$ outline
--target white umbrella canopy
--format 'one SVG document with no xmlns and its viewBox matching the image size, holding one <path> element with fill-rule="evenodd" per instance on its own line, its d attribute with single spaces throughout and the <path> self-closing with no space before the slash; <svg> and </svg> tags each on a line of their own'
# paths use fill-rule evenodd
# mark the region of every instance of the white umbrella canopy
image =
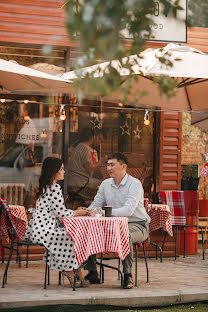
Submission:
<svg viewBox="0 0 208 312">
<path fill-rule="evenodd" d="M 27 94 L 25 93 L 34 94 L 45 94 L 66 93 L 70 93 L 70 81 L 62 78 L 35 70 L 25 66 L 20 65 L 15 62 L 11 61 L 7 61 L 0 59 L 0 93 L 14 93 L 18 94 L 22 93 Z"/>
<path fill-rule="evenodd" d="M 208 55 L 196 49 L 186 46 L 182 46 L 175 44 L 169 44 L 162 49 L 148 49 L 142 52 L 139 56 L 133 55 L 128 58 L 124 58 L 123 63 L 127 62 L 131 63 L 134 74 L 141 75 L 138 82 L 132 85 L 132 90 L 131 94 L 128 98 L 128 103 L 134 105 L 135 99 L 135 95 L 138 91 L 147 90 L 148 94 L 141 99 L 140 103 L 147 107 L 159 106 L 161 109 L 185 111 L 193 111 L 198 110 L 203 111 L 208 109 L 208 104 L 206 99 L 208 98 Z M 151 80 L 153 76 L 166 75 L 176 79 L 178 83 L 178 91 L 176 97 L 169 101 L 165 95 L 161 97 L 156 85 Z M 83 77 L 87 74 L 93 73 L 93 77 L 102 77 L 104 73 L 107 73 L 107 66 L 110 62 L 106 62 L 85 68 L 84 68 L 79 71 L 73 71 L 63 74 L 61 77 L 72 80 L 77 78 L 79 76 Z M 112 60 L 111 65 L 118 70 L 121 76 L 126 77 L 130 74 L 128 69 L 122 68 L 121 63 L 117 60 Z M 163 57 L 166 53 L 170 53 L 170 58 L 173 62 L 173 67 L 168 67 L 159 61 L 159 57 Z M 109 101 L 120 101 L 121 90 L 116 90 L 111 97 L 104 97 L 104 100 Z M 173 61 L 176 59 L 179 59 L 179 61 Z"/>
</svg>

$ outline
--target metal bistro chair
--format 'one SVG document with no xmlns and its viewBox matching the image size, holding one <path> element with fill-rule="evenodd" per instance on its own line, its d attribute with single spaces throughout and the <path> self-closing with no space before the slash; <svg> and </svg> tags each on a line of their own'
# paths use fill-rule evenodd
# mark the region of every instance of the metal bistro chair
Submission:
<svg viewBox="0 0 208 312">
<path fill-rule="evenodd" d="M 162 262 L 163 258 L 163 252 L 161 246 L 159 246 L 159 245 L 155 243 L 150 240 L 150 233 L 149 236 L 146 242 L 146 243 L 155 247 L 156 249 L 156 259 L 158 259 L 158 249 L 160 252 L 160 262 Z M 150 217 L 151 219 L 152 209 L 152 204 L 149 200 L 148 198 L 144 198 L 144 205 L 148 214 Z"/>
<path fill-rule="evenodd" d="M 137 271 L 138 267 L 137 263 L 138 255 L 138 249 L 142 246 L 144 260 L 145 260 L 146 274 L 146 278 L 147 284 L 149 281 L 149 271 L 147 259 L 146 254 L 146 244 L 150 244 L 155 246 L 156 248 L 156 255 L 158 247 L 160 250 L 160 257 L 162 260 L 162 251 L 161 247 L 156 244 L 149 241 L 149 238 L 143 242 L 139 243 L 133 243 L 133 247 L 135 252 L 135 258 L 134 256 L 135 262 L 135 286 L 137 286 Z M 147 211 L 148 205 L 150 205 L 150 210 L 149 215 L 151 216 L 152 207 L 152 203 L 147 199 L 145 197 L 144 204 L 144 205 Z M 118 270 L 117 268 L 118 274 L 118 279 L 122 278 L 122 274 L 120 268 L 121 262 L 119 257 L 118 262 Z M 101 282 L 104 283 L 104 271 L 102 265 L 100 268 L 100 274 Z M 109 260 L 113 258 L 104 258 L 102 254 L 101 255 L 100 259 L 100 263 L 101 265 L 103 260 Z M 121 288 L 122 286 L 122 279 L 121 281 Z"/>
<path fill-rule="evenodd" d="M 147 259 L 146 254 L 146 245 L 153 245 L 156 249 L 156 259 L 158 259 L 158 248 L 160 252 L 160 262 L 162 262 L 162 249 L 160 246 L 155 243 L 150 241 L 150 234 L 149 236 L 144 242 L 140 243 L 141 244 L 135 243 L 133 244 L 135 251 L 135 286 L 137 286 L 137 265 L 138 253 L 138 249 L 142 244 L 144 258 L 146 267 L 146 274 L 147 284 L 149 281 L 149 272 Z M 152 209 L 152 204 L 149 200 L 148 198 L 144 198 L 144 205 L 150 217 L 151 217 Z"/>
<path fill-rule="evenodd" d="M 204 247 L 203 228 L 199 225 L 194 224 L 192 225 L 186 224 L 186 213 L 184 197 L 184 192 L 182 191 L 162 191 L 158 193 L 159 202 L 163 204 L 167 204 L 170 208 L 172 225 L 176 230 L 175 237 L 175 259 L 176 261 L 177 251 L 177 245 L 178 229 L 181 229 L 180 228 L 184 230 L 184 256 L 185 258 L 186 248 L 186 244 L 185 240 L 186 236 L 186 228 L 196 228 L 201 229 L 202 237 L 202 249 L 203 261 L 205 258 L 204 251 Z M 167 234 L 165 231 L 165 234 L 164 239 L 162 245 L 162 249 L 163 249 L 165 242 Z"/>
<path fill-rule="evenodd" d="M 2 283 L 2 288 L 4 288 L 7 283 L 7 276 L 10 263 L 14 251 L 17 251 L 17 255 L 19 262 L 19 268 L 21 264 L 21 258 L 18 249 L 18 247 L 23 246 L 28 246 L 32 245 L 43 246 L 42 244 L 37 244 L 30 241 L 20 241 L 18 235 L 13 219 L 8 206 L 6 204 L 1 198 L 0 200 L 0 216 L 2 217 L 3 213 L 4 214 L 6 222 L 6 226 L 8 235 L 11 242 L 10 247 L 7 247 L 11 250 L 10 251 L 6 266 L 4 271 Z M 46 258 L 44 286 L 44 289 L 46 289 L 46 284 L 50 285 L 49 280 L 50 277 L 49 274 L 48 257 L 48 251 L 46 248 Z M 59 274 L 59 285 L 61 282 L 61 274 Z"/>
<path fill-rule="evenodd" d="M 72 173 L 74 173 L 73 174 L 86 179 L 86 181 L 83 186 L 79 187 L 76 188 L 78 189 L 73 189 L 70 187 L 68 187 L 68 196 L 66 200 L 65 199 L 66 205 L 68 200 L 69 202 L 69 206 L 72 210 L 74 207 L 74 202 L 77 201 L 80 203 L 80 206 L 86 206 L 86 203 L 84 197 L 79 193 L 82 191 L 86 188 L 89 182 L 89 177 L 80 173 L 77 172 L 70 169 L 68 169 L 69 174 Z"/>
</svg>

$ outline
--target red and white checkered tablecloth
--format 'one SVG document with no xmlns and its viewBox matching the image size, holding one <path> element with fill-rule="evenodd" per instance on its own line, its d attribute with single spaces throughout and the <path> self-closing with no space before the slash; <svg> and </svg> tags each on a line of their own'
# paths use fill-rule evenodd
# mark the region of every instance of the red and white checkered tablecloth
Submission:
<svg viewBox="0 0 208 312">
<path fill-rule="evenodd" d="M 124 217 L 102 217 L 98 218 L 90 217 L 74 217 L 72 218 L 63 218 L 63 224 L 67 232 L 72 239 L 74 243 L 74 249 L 78 263 L 80 264 L 86 261 L 90 255 L 107 252 L 116 252 L 121 260 L 125 258 L 130 251 L 129 244 L 129 239 L 128 218 Z"/>
<path fill-rule="evenodd" d="M 14 205 L 9 205 L 9 208 L 14 218 L 15 222 L 16 229 L 18 234 L 19 238 L 23 239 L 24 236 L 27 228 L 28 226 L 28 222 L 26 213 L 25 208 L 24 206 Z"/>
<path fill-rule="evenodd" d="M 25 208 L 24 206 L 14 205 L 9 205 L 9 208 L 7 205 L 6 201 L 2 199 L 7 207 L 8 207 L 11 218 L 12 216 L 12 221 L 14 224 L 18 235 L 20 239 L 23 239 L 24 235 L 28 225 L 27 214 L 26 216 Z M 6 224 L 6 222 L 4 214 L 3 213 L 1 220 L 1 226 L 2 232 L 4 236 L 7 241 L 9 240 L 7 229 L 8 224 Z"/>
<path fill-rule="evenodd" d="M 165 231 L 171 236 L 173 236 L 172 226 L 171 219 L 170 209 L 168 205 L 158 204 L 152 204 L 151 223 L 150 221 L 149 230 L 150 232 L 154 231 L 160 228 L 161 228 Z M 148 206 L 149 210 L 151 206 L 149 204 Z"/>
</svg>

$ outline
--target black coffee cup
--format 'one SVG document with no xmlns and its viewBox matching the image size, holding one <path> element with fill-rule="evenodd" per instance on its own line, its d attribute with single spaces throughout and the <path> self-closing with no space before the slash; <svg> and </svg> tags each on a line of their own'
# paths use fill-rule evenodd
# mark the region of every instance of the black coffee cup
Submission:
<svg viewBox="0 0 208 312">
<path fill-rule="evenodd" d="M 112 215 L 112 206 L 105 206 L 102 208 L 105 212 L 105 217 L 111 217 Z"/>
</svg>

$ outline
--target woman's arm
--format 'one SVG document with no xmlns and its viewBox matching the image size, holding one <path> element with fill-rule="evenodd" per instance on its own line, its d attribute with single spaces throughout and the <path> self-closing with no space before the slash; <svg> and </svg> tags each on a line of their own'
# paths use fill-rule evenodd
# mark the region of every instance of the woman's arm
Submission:
<svg viewBox="0 0 208 312">
<path fill-rule="evenodd" d="M 61 187 L 59 184 L 54 184 L 51 188 L 52 194 L 51 198 L 52 208 L 56 216 L 57 217 L 61 218 L 77 216 L 83 216 L 88 215 L 88 211 L 87 211 L 84 209 L 82 209 L 78 211 L 74 211 L 66 208 L 64 202 L 64 200 Z"/>
</svg>

